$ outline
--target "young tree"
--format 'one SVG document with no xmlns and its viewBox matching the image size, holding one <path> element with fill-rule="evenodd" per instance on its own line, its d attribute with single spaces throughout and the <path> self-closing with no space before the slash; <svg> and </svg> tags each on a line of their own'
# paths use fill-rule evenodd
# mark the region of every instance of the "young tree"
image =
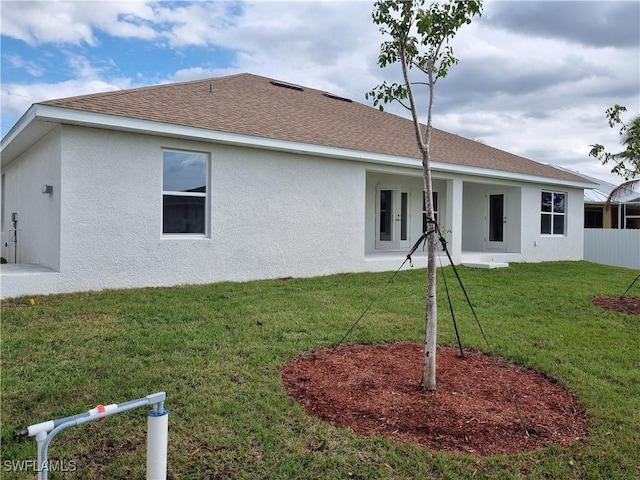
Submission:
<svg viewBox="0 0 640 480">
<path fill-rule="evenodd" d="M 430 146 L 432 127 L 432 117 L 436 82 L 447 75 L 449 68 L 458 61 L 448 43 L 462 26 L 471 23 L 473 16 L 481 14 L 482 0 L 455 0 L 444 3 L 433 3 L 425 8 L 425 0 L 380 0 L 375 3 L 373 14 L 373 22 L 380 26 L 380 31 L 391 39 L 382 42 L 378 63 L 381 69 L 399 62 L 402 74 L 402 82 L 389 84 L 385 81 L 366 94 L 368 98 L 372 98 L 375 105 L 383 109 L 383 104 L 396 101 L 410 111 L 414 126 L 416 139 L 422 158 L 426 213 L 429 227 L 427 240 L 426 317 L 424 362 L 422 385 L 424 389 L 432 391 L 436 389 L 436 347 L 437 325 L 436 290 L 436 250 L 438 238 L 435 229 L 430 162 Z M 418 86 L 428 87 L 426 118 L 426 126 L 420 124 L 417 98 L 415 92 Z"/>
<path fill-rule="evenodd" d="M 603 165 L 610 163 L 614 165 L 611 171 L 623 177 L 625 182 L 612 191 L 606 202 L 606 208 L 609 209 L 611 201 L 617 200 L 618 196 L 639 185 L 640 185 L 640 179 L 636 179 L 640 174 L 640 115 L 636 115 L 626 124 L 621 118 L 621 113 L 627 111 L 627 107 L 616 104 L 605 111 L 605 115 L 611 128 L 618 126 L 624 150 L 618 153 L 614 153 L 606 152 L 604 146 L 600 144 L 591 145 L 591 150 L 589 155 L 601 161 Z"/>
</svg>

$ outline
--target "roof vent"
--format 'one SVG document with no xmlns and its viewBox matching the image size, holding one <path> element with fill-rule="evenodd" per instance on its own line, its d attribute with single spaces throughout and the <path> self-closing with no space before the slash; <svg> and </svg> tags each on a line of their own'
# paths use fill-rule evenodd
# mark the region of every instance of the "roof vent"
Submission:
<svg viewBox="0 0 640 480">
<path fill-rule="evenodd" d="M 286 88 L 293 90 L 299 91 L 303 91 L 303 88 L 299 86 L 280 82 L 276 81 L 270 81 L 269 83 L 275 86 Z"/>
<path fill-rule="evenodd" d="M 338 96 L 328 93 L 323 93 L 324 96 L 333 99 L 338 100 L 349 103 L 352 103 L 352 100 L 347 98 Z"/>
</svg>

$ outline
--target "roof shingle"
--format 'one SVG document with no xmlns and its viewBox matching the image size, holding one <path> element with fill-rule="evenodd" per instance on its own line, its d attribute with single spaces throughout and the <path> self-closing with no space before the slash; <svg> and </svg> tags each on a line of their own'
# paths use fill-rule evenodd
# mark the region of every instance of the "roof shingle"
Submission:
<svg viewBox="0 0 640 480">
<path fill-rule="evenodd" d="M 358 103 L 327 96 L 325 92 L 305 87 L 301 90 L 278 86 L 279 81 L 246 73 L 231 76 L 100 93 L 47 101 L 40 104 L 71 109 L 232 133 L 412 158 L 421 158 L 416 142 L 413 125 L 410 120 Z M 585 183 L 585 178 L 437 129 L 433 129 L 431 148 L 432 159 L 438 162 L 490 169 Z"/>
</svg>

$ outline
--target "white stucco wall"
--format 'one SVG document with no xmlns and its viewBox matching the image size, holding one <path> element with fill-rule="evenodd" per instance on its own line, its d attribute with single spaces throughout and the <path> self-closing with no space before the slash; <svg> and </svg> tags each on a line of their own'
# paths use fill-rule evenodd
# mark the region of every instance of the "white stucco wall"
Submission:
<svg viewBox="0 0 640 480">
<path fill-rule="evenodd" d="M 309 276 L 363 270 L 365 173 L 362 165 L 329 159 L 182 140 L 169 140 L 158 137 L 65 126 L 62 144 L 63 151 L 62 174 L 63 188 L 60 272 L 57 291 L 68 291 L 123 287 L 168 285 L 290 276 Z M 211 158 L 209 194 L 211 233 L 209 238 L 177 238 L 162 236 L 162 147 L 209 153 Z"/>
<path fill-rule="evenodd" d="M 401 185 L 411 189 L 411 246 L 419 238 L 422 228 L 422 170 L 239 147 L 203 142 L 63 125 L 6 169 L 7 206 L 21 204 L 20 219 L 30 238 L 21 261 L 39 263 L 57 271 L 31 276 L 2 276 L 2 298 L 29 293 L 39 294 L 126 287 L 161 286 L 285 277 L 301 277 L 346 272 L 396 270 L 407 251 L 381 255 L 375 249 L 376 185 Z M 465 250 L 484 250 L 485 190 L 499 187 L 508 192 L 509 240 L 510 261 L 582 259 L 582 189 L 567 189 L 567 236 L 540 236 L 540 190 L 559 191 L 557 187 L 513 182 L 492 183 L 486 178 L 452 174 L 447 177 L 435 175 L 434 188 L 439 194 L 439 221 L 446 230 L 453 259 L 458 262 Z M 210 160 L 208 195 L 210 233 L 205 237 L 171 237 L 162 235 L 162 148 L 208 153 Z M 41 195 L 40 188 L 45 182 L 54 186 L 53 196 Z M 38 204 L 26 206 L 34 197 Z"/>
<path fill-rule="evenodd" d="M 59 270 L 60 232 L 60 206 L 61 202 L 60 179 L 61 152 L 60 139 L 60 129 L 55 129 L 26 152 L 1 171 L 4 176 L 3 206 L 4 220 L 2 227 L 2 239 L 8 246 L 3 243 L 3 254 L 9 263 L 26 263 L 42 265 L 54 270 Z M 17 234 L 17 256 L 15 243 L 10 241 L 13 236 L 12 212 L 18 213 Z M 41 194 L 43 184 L 52 185 L 53 194 Z"/>
<path fill-rule="evenodd" d="M 517 262 L 532 262 L 566 260 L 581 260 L 583 256 L 583 190 L 579 189 L 532 183 L 503 182 L 499 183 L 479 183 L 483 180 L 467 177 L 464 182 L 463 197 L 462 250 L 468 252 L 486 252 L 488 259 L 494 253 L 506 253 L 505 260 Z M 505 233 L 507 248 L 503 251 L 488 249 L 485 243 L 487 228 L 487 200 L 485 196 L 490 191 L 504 191 L 506 195 L 507 221 Z M 540 234 L 541 194 L 542 190 L 566 193 L 566 235 L 544 235 Z"/>
<path fill-rule="evenodd" d="M 530 185 L 522 189 L 523 217 L 534 219 L 530 221 L 522 221 L 521 228 L 522 248 L 520 261 L 532 262 L 566 260 L 583 260 L 584 194 L 583 190 L 549 185 Z M 566 193 L 566 235 L 541 235 L 540 230 L 540 210 L 541 194 L 543 190 L 548 191 Z"/>
<path fill-rule="evenodd" d="M 486 207 L 485 192 L 488 186 L 465 181 L 463 184 L 462 223 L 462 250 L 471 251 L 482 251 L 484 248 L 484 239 Z"/>
</svg>

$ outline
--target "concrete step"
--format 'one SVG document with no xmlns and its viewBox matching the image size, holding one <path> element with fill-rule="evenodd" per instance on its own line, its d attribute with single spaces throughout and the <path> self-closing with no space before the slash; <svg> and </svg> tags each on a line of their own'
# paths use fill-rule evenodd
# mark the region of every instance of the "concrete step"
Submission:
<svg viewBox="0 0 640 480">
<path fill-rule="evenodd" d="M 488 269 L 501 268 L 505 268 L 509 266 L 509 263 L 503 262 L 463 262 L 462 265 L 466 267 L 475 268 L 483 268 Z"/>
</svg>

